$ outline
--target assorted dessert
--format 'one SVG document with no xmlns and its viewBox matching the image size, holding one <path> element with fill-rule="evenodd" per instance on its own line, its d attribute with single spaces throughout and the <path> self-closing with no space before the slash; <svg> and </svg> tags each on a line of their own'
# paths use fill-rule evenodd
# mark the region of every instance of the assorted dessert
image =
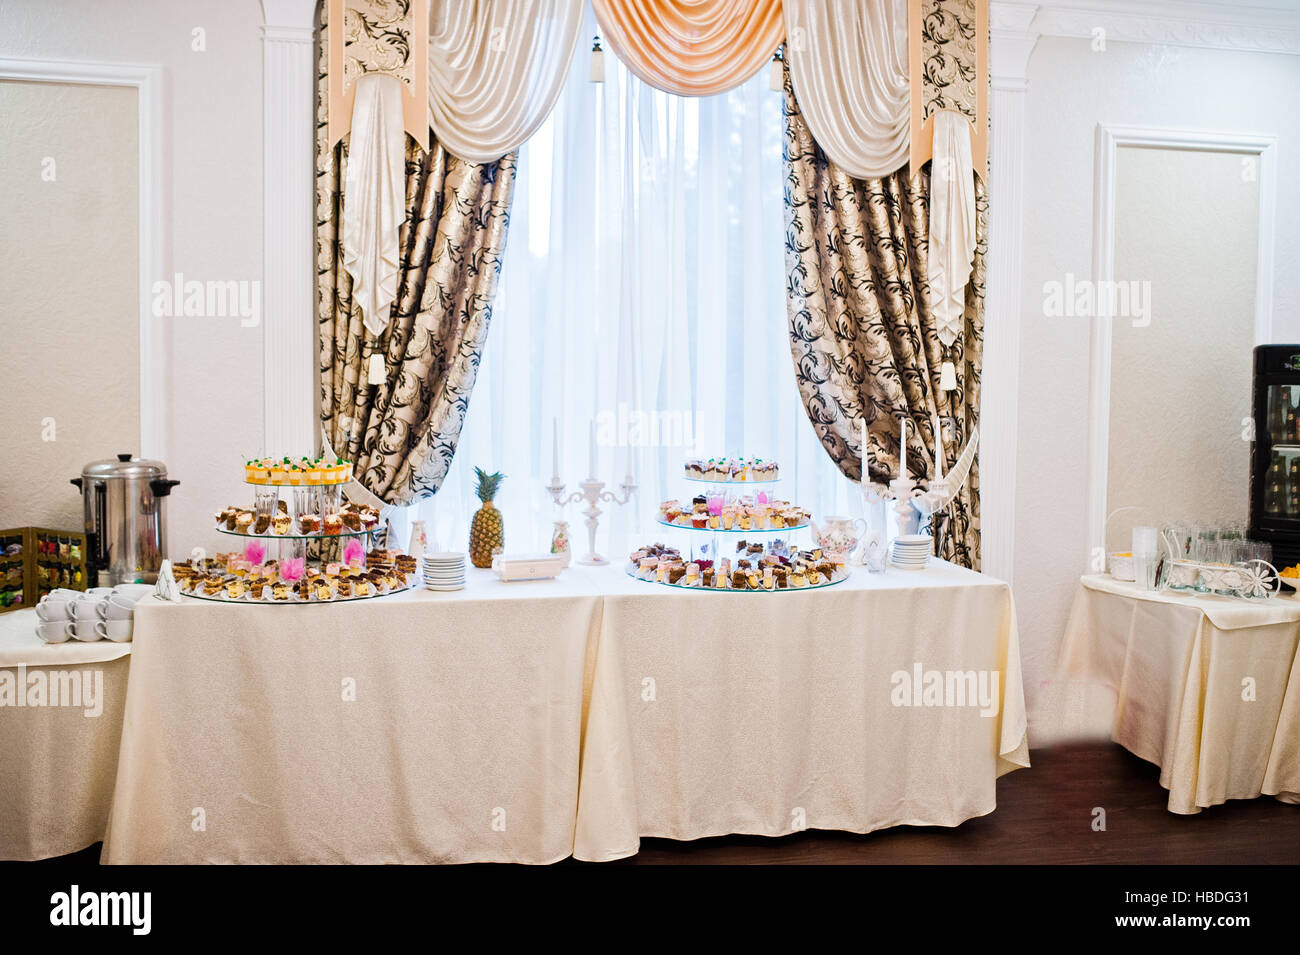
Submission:
<svg viewBox="0 0 1300 955">
<path fill-rule="evenodd" d="M 631 554 L 628 573 L 641 580 L 683 587 L 720 590 L 771 591 L 794 590 L 823 586 L 846 579 L 848 572 L 843 560 L 825 555 L 820 548 L 804 550 L 786 546 L 783 541 L 774 541 L 767 545 L 741 540 L 736 545 L 734 556 L 717 559 L 684 559 L 679 550 L 657 543 L 640 548 Z"/>
<path fill-rule="evenodd" d="M 295 518 L 291 516 L 286 501 L 278 500 L 273 513 L 261 512 L 241 506 L 229 506 L 214 515 L 218 529 L 250 536 L 336 536 L 347 533 L 359 533 L 374 530 L 380 521 L 380 512 L 373 507 L 344 501 L 335 513 L 301 513 Z"/>
<path fill-rule="evenodd" d="M 700 495 L 694 497 L 691 502 L 684 504 L 676 500 L 663 501 L 659 506 L 659 523 L 673 526 L 730 531 L 742 531 L 801 528 L 809 522 L 810 514 L 807 510 L 785 501 L 760 495 L 756 498 L 745 496 L 729 502 L 718 495 Z"/>
<path fill-rule="evenodd" d="M 396 551 L 373 550 L 350 563 L 329 563 L 318 568 L 306 566 L 302 560 L 268 561 L 256 565 L 238 553 L 219 554 L 201 561 L 187 561 L 174 564 L 171 571 L 183 593 L 207 598 L 261 602 L 328 602 L 377 596 L 409 589 L 417 574 L 417 558 Z"/>
<path fill-rule="evenodd" d="M 692 459 L 685 462 L 685 476 L 692 480 L 711 481 L 721 483 L 779 481 L 779 466 L 774 462 L 768 462 L 758 458 L 752 459 L 740 458 L 711 458 L 706 460 Z"/>
<path fill-rule="evenodd" d="M 248 461 L 245 466 L 245 481 L 250 484 L 283 486 L 315 486 L 343 484 L 350 480 L 352 475 L 352 463 L 340 457 L 331 462 L 322 458 L 310 459 L 306 457 L 295 459 L 285 457 L 281 459 L 266 458 Z"/>
</svg>

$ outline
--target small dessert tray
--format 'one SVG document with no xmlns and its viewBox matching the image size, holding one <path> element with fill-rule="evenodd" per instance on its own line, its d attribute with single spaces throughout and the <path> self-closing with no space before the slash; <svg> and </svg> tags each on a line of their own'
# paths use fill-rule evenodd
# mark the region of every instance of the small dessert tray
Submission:
<svg viewBox="0 0 1300 955">
<path fill-rule="evenodd" d="M 220 524 L 213 529 L 220 533 L 232 536 L 265 540 L 326 540 L 351 537 L 360 537 L 378 532 L 379 527 L 364 528 L 360 530 L 352 530 L 345 526 L 339 531 L 335 533 L 328 533 L 323 530 L 312 533 L 293 532 L 284 534 L 278 534 L 269 529 L 265 532 L 260 534 L 250 531 L 246 532 L 235 530 L 230 530 Z"/>
<path fill-rule="evenodd" d="M 752 485 L 768 485 L 781 483 L 781 478 L 767 479 L 749 479 L 739 480 L 699 478 L 686 476 L 682 479 L 688 482 L 710 485 L 730 487 Z"/>
<path fill-rule="evenodd" d="M 720 593 L 792 593 L 823 589 L 842 583 L 850 577 L 850 570 L 846 567 L 843 572 L 822 579 L 819 583 L 793 587 L 767 589 L 762 587 L 756 589 L 732 587 L 730 579 L 725 587 L 705 586 L 701 583 L 689 584 L 646 579 L 638 574 L 638 568 L 629 562 L 625 567 L 625 571 L 630 577 L 646 584 L 690 591 L 702 591 Z"/>
<path fill-rule="evenodd" d="M 662 520 L 655 522 L 663 527 L 674 529 L 704 533 L 751 534 L 784 533 L 805 529 L 811 526 L 807 522 L 796 525 L 788 525 L 781 527 L 752 528 L 747 529 L 735 528 L 728 529 L 724 528 L 696 527 L 689 524 L 670 523 Z"/>
<path fill-rule="evenodd" d="M 213 602 L 244 605 L 292 605 L 296 606 L 315 605 L 328 605 L 372 599 L 404 592 L 413 589 L 414 583 L 410 579 L 404 585 L 386 590 L 374 590 L 364 595 L 336 596 L 323 600 L 314 596 L 305 600 L 291 590 L 285 599 L 275 599 L 271 596 L 253 597 L 250 591 L 237 598 L 230 597 L 223 591 L 217 594 L 211 595 L 184 590 L 180 591 L 183 596 Z M 263 587 L 264 594 L 269 594 L 271 587 Z"/>
</svg>

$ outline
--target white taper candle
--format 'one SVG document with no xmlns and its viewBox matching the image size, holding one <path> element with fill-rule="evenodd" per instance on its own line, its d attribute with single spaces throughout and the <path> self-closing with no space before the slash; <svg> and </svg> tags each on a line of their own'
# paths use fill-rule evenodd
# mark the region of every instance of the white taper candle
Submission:
<svg viewBox="0 0 1300 955">
<path fill-rule="evenodd" d="M 907 478 L 906 456 L 907 434 L 907 419 L 904 415 L 900 420 L 900 443 L 898 477 L 901 480 Z"/>
<path fill-rule="evenodd" d="M 936 411 L 932 416 L 932 422 L 934 438 L 934 472 L 933 477 L 937 479 L 941 478 L 943 470 L 942 465 L 942 433 L 940 419 Z"/>
<path fill-rule="evenodd" d="M 553 418 L 553 484 L 559 485 L 558 457 L 558 418 Z"/>
<path fill-rule="evenodd" d="M 861 483 L 864 484 L 870 483 L 869 472 L 869 452 L 867 440 L 867 427 L 865 415 L 860 423 L 861 443 Z"/>
</svg>

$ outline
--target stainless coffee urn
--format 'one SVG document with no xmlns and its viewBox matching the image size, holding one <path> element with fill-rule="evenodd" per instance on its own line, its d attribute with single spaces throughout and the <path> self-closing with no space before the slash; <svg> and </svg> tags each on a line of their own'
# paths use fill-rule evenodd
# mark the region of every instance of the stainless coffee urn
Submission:
<svg viewBox="0 0 1300 955">
<path fill-rule="evenodd" d="M 135 582 L 154 583 L 167 548 L 165 504 L 172 488 L 181 482 L 168 479 L 165 465 L 157 461 L 135 458 L 130 454 L 118 454 L 117 458 L 86 464 L 81 477 L 70 480 L 82 492 L 92 585 L 107 586 Z"/>
</svg>

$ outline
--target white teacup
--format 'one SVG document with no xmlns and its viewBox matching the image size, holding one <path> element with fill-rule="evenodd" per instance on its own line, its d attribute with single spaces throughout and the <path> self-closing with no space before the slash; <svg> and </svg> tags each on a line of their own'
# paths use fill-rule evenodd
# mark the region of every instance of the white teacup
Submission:
<svg viewBox="0 0 1300 955">
<path fill-rule="evenodd" d="M 67 626 L 70 636 L 77 640 L 85 642 L 93 642 L 101 639 L 101 635 L 96 631 L 96 626 L 103 621 L 96 616 L 89 618 L 81 618 L 69 622 Z"/>
<path fill-rule="evenodd" d="M 154 592 L 156 586 L 152 584 L 119 584 L 113 590 L 118 595 L 127 596 L 134 600 L 137 600 Z"/>
<path fill-rule="evenodd" d="M 41 640 L 48 644 L 54 644 L 66 642 L 71 637 L 72 624 L 65 620 L 54 620 L 39 624 L 36 629 Z"/>
<path fill-rule="evenodd" d="M 99 597 L 105 597 L 111 595 L 115 590 L 111 587 L 96 587 L 94 588 L 89 588 L 84 592 L 88 595 Z"/>
<path fill-rule="evenodd" d="M 71 612 L 71 601 L 65 600 L 43 600 L 37 604 L 35 608 L 38 618 L 43 622 L 66 622 Z"/>
<path fill-rule="evenodd" d="M 133 625 L 131 619 L 110 619 L 98 621 L 94 626 L 95 631 L 99 637 L 117 642 L 125 642 L 131 640 Z"/>
<path fill-rule="evenodd" d="M 86 620 L 92 622 L 96 619 L 102 619 L 102 609 L 106 602 L 105 598 L 97 596 L 88 595 L 76 601 L 70 602 L 69 616 L 77 620 Z"/>
<path fill-rule="evenodd" d="M 136 600 L 120 594 L 115 594 L 107 599 L 102 619 L 114 620 L 131 619 Z"/>
</svg>

